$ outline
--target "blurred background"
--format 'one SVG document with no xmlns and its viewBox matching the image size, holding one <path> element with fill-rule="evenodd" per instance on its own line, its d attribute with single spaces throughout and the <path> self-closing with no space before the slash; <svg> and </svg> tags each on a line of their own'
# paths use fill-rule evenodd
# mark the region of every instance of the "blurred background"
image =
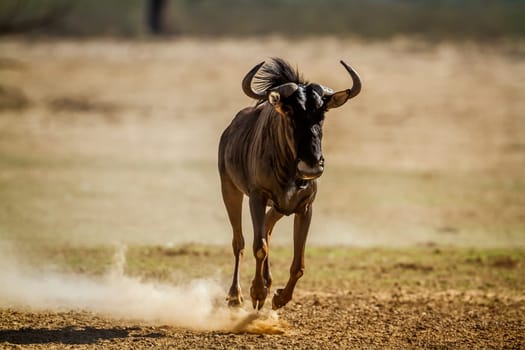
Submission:
<svg viewBox="0 0 525 350">
<path fill-rule="evenodd" d="M 23 0 L 4 0 L 0 6 L 1 16 L 0 29 L 5 33 L 35 32 L 73 37 L 107 35 L 134 38 L 150 34 L 219 37 L 247 37 L 273 34 L 294 37 L 327 35 L 345 36 L 352 35 L 370 39 L 384 39 L 399 35 L 414 35 L 428 39 L 471 39 L 488 40 L 500 38 L 519 38 L 525 36 L 525 2 L 517 0 L 423 0 L 419 1 L 403 0 L 367 0 L 363 1 L 349 0 L 224 0 L 219 2 L 211 0 L 111 0 L 101 4 L 87 0 L 43 0 L 39 1 Z"/>
<path fill-rule="evenodd" d="M 495 1 L 327 0 L 199 0 L 131 1 L 1 0 L 0 5 L 0 238 L 29 245 L 100 245 L 116 243 L 173 245 L 191 243 L 230 245 L 231 233 L 220 194 L 216 157 L 219 135 L 239 109 L 255 103 L 241 93 L 240 82 L 246 72 L 261 60 L 280 55 L 298 67 L 306 78 L 338 90 L 352 83 L 338 61 L 343 58 L 361 74 L 364 88 L 360 96 L 326 116 L 324 146 L 327 169 L 321 178 L 309 243 L 320 245 L 383 246 L 448 245 L 483 247 L 525 247 L 525 1 L 512 0 Z M 292 238 L 292 218 L 283 219 L 272 238 L 278 244 L 288 244 Z M 245 214 L 245 237 L 251 242 L 251 223 Z"/>
</svg>

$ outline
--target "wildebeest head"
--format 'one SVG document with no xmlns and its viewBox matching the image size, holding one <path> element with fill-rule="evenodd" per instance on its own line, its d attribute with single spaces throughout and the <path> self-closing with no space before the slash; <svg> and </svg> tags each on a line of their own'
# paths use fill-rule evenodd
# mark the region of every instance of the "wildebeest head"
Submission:
<svg viewBox="0 0 525 350">
<path fill-rule="evenodd" d="M 288 118 L 293 128 L 298 176 L 306 181 L 321 176 L 324 170 L 324 161 L 321 144 L 322 136 L 322 128 L 325 112 L 333 108 L 341 107 L 347 100 L 356 96 L 361 91 L 361 82 L 357 73 L 342 60 L 341 63 L 353 79 L 353 88 L 335 92 L 331 89 L 319 84 L 306 82 L 299 75 L 288 63 L 279 58 L 273 58 L 269 63 L 262 62 L 251 69 L 244 78 L 242 84 L 243 90 L 247 96 L 262 101 L 267 100 L 283 118 Z M 256 89 L 252 89 L 252 80 Z"/>
</svg>

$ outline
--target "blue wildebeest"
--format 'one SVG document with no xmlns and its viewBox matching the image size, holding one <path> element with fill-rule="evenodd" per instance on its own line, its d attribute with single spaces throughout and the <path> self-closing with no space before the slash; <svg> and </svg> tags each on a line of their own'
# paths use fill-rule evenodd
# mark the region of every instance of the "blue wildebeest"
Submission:
<svg viewBox="0 0 525 350">
<path fill-rule="evenodd" d="M 242 231 L 241 218 L 243 195 L 249 196 L 249 205 L 254 231 L 253 250 L 256 261 L 255 275 L 250 291 L 253 307 L 258 309 L 262 307 L 272 283 L 269 260 L 269 240 L 274 225 L 284 215 L 294 214 L 294 255 L 290 270 L 290 277 L 285 287 L 276 291 L 272 300 L 272 307 L 277 310 L 291 300 L 294 288 L 304 269 L 304 249 L 312 215 L 312 206 L 317 190 L 316 180 L 324 171 L 324 160 L 321 147 L 322 129 L 325 112 L 333 108 L 338 108 L 361 91 L 361 82 L 357 73 L 345 63 L 340 61 L 353 80 L 352 88 L 336 92 L 319 84 L 306 82 L 288 63 L 277 57 L 267 63 L 263 62 L 252 68 L 242 80 L 244 94 L 258 101 L 256 105 L 241 110 L 221 135 L 218 162 L 223 198 L 233 230 L 232 244 L 235 260 L 233 279 L 228 295 L 229 306 L 241 305 L 243 301 L 239 280 L 239 265 L 245 244 Z"/>
</svg>

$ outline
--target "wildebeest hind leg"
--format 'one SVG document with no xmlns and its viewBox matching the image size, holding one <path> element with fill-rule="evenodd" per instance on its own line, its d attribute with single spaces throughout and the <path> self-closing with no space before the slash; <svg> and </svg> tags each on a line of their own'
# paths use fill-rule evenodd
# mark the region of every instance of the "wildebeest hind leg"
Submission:
<svg viewBox="0 0 525 350">
<path fill-rule="evenodd" d="M 231 306 L 239 306 L 242 304 L 243 300 L 239 279 L 239 269 L 240 261 L 243 255 L 245 243 L 242 231 L 242 209 L 243 193 L 237 189 L 233 183 L 227 178 L 221 178 L 222 191 L 223 199 L 228 215 L 233 231 L 232 246 L 235 260 L 232 284 L 227 297 L 228 305 Z"/>
</svg>

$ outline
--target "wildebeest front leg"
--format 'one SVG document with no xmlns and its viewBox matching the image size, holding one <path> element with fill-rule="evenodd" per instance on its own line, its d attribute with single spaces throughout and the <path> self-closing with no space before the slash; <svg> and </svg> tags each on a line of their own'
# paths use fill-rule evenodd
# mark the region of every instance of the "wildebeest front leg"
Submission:
<svg viewBox="0 0 525 350">
<path fill-rule="evenodd" d="M 264 280 L 263 273 L 263 266 L 268 254 L 268 246 L 265 233 L 265 214 L 267 201 L 263 194 L 256 193 L 251 193 L 249 203 L 254 231 L 253 250 L 256 261 L 255 275 L 251 287 L 250 291 L 253 307 L 259 309 L 263 307 L 268 291 L 268 289 Z"/>
<path fill-rule="evenodd" d="M 278 289 L 275 293 L 272 300 L 272 308 L 277 309 L 282 307 L 291 300 L 295 286 L 299 278 L 302 277 L 304 270 L 304 253 L 306 241 L 312 215 L 312 209 L 310 204 L 303 212 L 295 214 L 294 223 L 294 255 L 292 264 L 290 270 L 290 277 L 284 289 Z"/>
</svg>

